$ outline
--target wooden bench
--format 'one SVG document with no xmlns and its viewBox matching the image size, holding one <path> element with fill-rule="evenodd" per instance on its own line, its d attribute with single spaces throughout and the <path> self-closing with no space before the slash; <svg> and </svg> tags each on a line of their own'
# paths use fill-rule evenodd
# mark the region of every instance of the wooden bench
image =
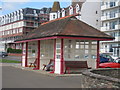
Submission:
<svg viewBox="0 0 120 90">
<path fill-rule="evenodd" d="M 32 64 L 35 68 L 37 64 L 37 57 L 34 62 L 28 63 L 30 64 L 29 67 L 32 67 Z"/>
<path fill-rule="evenodd" d="M 44 71 L 45 67 L 55 61 L 52 59 L 51 58 L 49 62 L 46 66 L 46 64 L 43 64 L 43 69 Z M 52 65 L 51 67 L 53 67 Z"/>
<path fill-rule="evenodd" d="M 65 61 L 65 74 L 67 71 L 68 70 L 69 75 L 70 73 L 70 69 L 77 69 L 82 68 L 91 69 L 89 68 L 88 68 L 87 61 Z"/>
</svg>

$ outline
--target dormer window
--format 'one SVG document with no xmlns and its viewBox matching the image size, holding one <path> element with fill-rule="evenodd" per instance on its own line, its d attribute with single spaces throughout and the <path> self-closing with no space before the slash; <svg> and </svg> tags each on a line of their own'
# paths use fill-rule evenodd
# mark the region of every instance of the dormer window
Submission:
<svg viewBox="0 0 120 90">
<path fill-rule="evenodd" d="M 53 16 L 53 19 L 55 19 L 55 13 Z"/>
<path fill-rule="evenodd" d="M 65 17 L 65 10 L 63 8 L 62 13 L 62 17 Z"/>
<path fill-rule="evenodd" d="M 80 12 L 80 8 L 78 4 L 76 4 L 76 13 L 78 14 Z"/>
<path fill-rule="evenodd" d="M 72 15 L 73 13 L 73 7 L 71 5 L 69 8 L 69 15 Z"/>
</svg>

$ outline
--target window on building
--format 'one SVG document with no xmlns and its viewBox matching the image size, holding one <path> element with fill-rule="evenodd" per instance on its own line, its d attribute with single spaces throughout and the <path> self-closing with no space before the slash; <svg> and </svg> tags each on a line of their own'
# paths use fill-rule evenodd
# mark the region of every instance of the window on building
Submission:
<svg viewBox="0 0 120 90">
<path fill-rule="evenodd" d="M 111 44 L 109 47 L 109 52 L 113 52 L 113 49 Z"/>
<path fill-rule="evenodd" d="M 98 14 L 98 11 L 96 11 L 96 14 Z"/>
<path fill-rule="evenodd" d="M 114 7 L 115 6 L 115 2 L 110 2 L 110 7 Z"/>
<path fill-rule="evenodd" d="M 19 32 L 22 32 L 23 30 L 23 28 L 21 28 L 20 27 Z"/>
<path fill-rule="evenodd" d="M 14 28 L 13 33 L 14 35 L 16 32 Z"/>
<path fill-rule="evenodd" d="M 55 19 L 55 13 L 53 16 L 53 19 Z"/>
<path fill-rule="evenodd" d="M 69 15 L 72 15 L 73 13 L 73 7 L 70 7 L 69 10 Z"/>
<path fill-rule="evenodd" d="M 115 25 L 117 25 L 117 21 L 112 21 L 114 22 L 110 22 L 110 29 L 115 29 Z"/>
</svg>

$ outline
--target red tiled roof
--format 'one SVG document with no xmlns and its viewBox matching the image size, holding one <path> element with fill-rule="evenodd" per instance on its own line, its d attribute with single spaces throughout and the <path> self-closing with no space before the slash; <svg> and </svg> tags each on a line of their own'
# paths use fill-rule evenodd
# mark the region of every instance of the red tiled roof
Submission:
<svg viewBox="0 0 120 90">
<path fill-rule="evenodd" d="M 99 30 L 98 30 L 87 24 L 77 19 L 74 15 L 72 15 L 64 17 L 54 20 L 44 23 L 41 25 L 36 29 L 29 33 L 27 33 L 29 34 L 25 36 L 21 39 L 16 41 L 22 41 L 26 40 L 35 39 L 46 37 L 58 36 L 62 36 L 77 37 L 83 37 L 90 38 L 88 37 L 93 38 L 110 39 L 114 39 L 114 38 L 104 33 Z"/>
</svg>

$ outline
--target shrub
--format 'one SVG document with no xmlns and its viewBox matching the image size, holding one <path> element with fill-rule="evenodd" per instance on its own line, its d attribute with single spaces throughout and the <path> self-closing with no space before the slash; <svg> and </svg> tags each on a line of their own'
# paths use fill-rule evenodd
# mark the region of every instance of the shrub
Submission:
<svg viewBox="0 0 120 90">
<path fill-rule="evenodd" d="M 16 49 L 8 48 L 7 51 L 9 53 L 22 53 L 22 50 L 20 49 Z"/>
</svg>

